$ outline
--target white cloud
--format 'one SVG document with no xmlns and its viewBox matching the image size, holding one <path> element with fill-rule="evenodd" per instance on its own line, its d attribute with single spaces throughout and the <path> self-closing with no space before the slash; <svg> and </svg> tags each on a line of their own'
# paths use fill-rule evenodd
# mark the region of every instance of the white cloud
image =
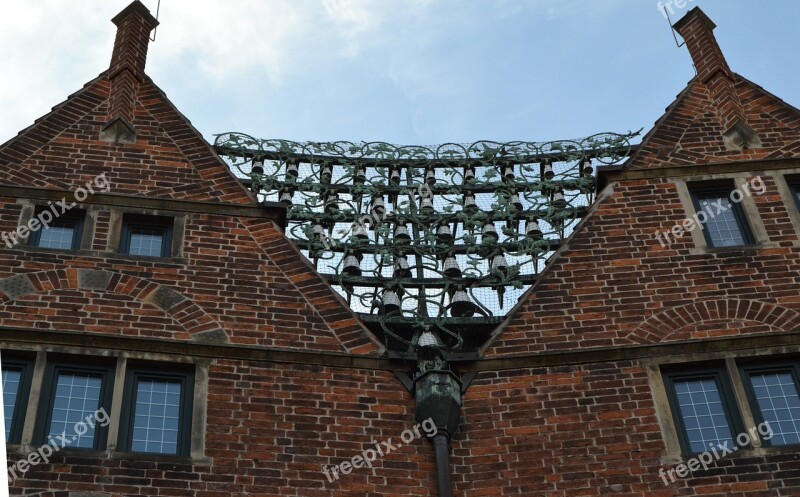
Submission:
<svg viewBox="0 0 800 497">
<path fill-rule="evenodd" d="M 169 2 L 162 3 L 157 41 L 152 47 L 149 61 L 151 69 L 156 70 L 173 65 L 182 60 L 194 61 L 202 72 L 192 77 L 207 76 L 218 82 L 235 79 L 237 72 L 252 70 L 262 71 L 271 78 L 278 80 L 285 75 L 288 66 L 292 64 L 291 47 L 301 44 L 310 33 L 310 26 L 304 22 L 304 3 L 290 0 L 272 0 L 268 2 L 253 0 L 241 0 L 226 2 L 215 0 L 195 0 L 190 3 L 177 4 Z"/>
<path fill-rule="evenodd" d="M 194 0 L 190 2 L 162 1 L 156 42 L 151 44 L 148 60 L 148 73 L 162 73 L 176 67 L 192 68 L 191 79 L 204 78 L 215 84 L 234 85 L 243 74 L 252 71 L 266 77 L 269 83 L 280 87 L 299 68 L 313 66 L 323 57 L 355 57 L 392 8 L 389 2 L 373 0 L 237 0 L 226 2 L 216 0 Z M 108 67 L 116 27 L 109 20 L 128 4 L 129 0 L 100 1 L 40 0 L 33 2 L 14 0 L 4 4 L 4 14 L 0 19 L 0 62 L 7 77 L 0 79 L 0 141 L 4 141 Z M 158 0 L 144 0 L 145 5 L 155 14 Z M 410 5 L 425 2 L 417 0 Z"/>
<path fill-rule="evenodd" d="M 288 130 L 302 138 L 314 139 L 319 130 L 346 134 L 351 138 L 374 133 L 379 136 L 391 129 L 421 133 L 438 129 L 456 129 L 459 116 L 468 115 L 479 124 L 487 121 L 470 113 L 488 98 L 497 101 L 494 109 L 484 105 L 484 111 L 518 107 L 509 91 L 519 77 L 538 70 L 539 59 L 563 63 L 556 56 L 580 40 L 579 28 L 597 22 L 596 15 L 630 0 L 491 0 L 228 0 L 162 0 L 157 40 L 150 46 L 147 71 L 204 133 L 210 134 L 228 128 L 282 134 Z M 116 27 L 109 21 L 132 0 L 4 0 L 4 14 L 0 19 L 0 109 L 0 142 L 8 139 L 108 67 Z M 530 77 L 531 89 L 517 89 L 526 103 L 544 86 Z M 158 0 L 142 0 L 154 14 Z M 344 130 L 337 122 L 346 121 L 352 127 Z M 642 15 L 653 17 L 651 4 Z M 392 114 L 391 126 L 385 115 Z"/>
<path fill-rule="evenodd" d="M 431 0 L 392 2 L 381 0 L 236 0 L 226 2 L 215 0 L 194 0 L 190 2 L 163 1 L 160 7 L 157 41 L 150 46 L 148 72 L 158 74 L 180 66 L 192 70 L 191 79 L 206 78 L 213 84 L 232 85 L 246 72 L 256 72 L 273 85 L 281 86 L 298 70 L 319 65 L 320 60 L 332 57 L 354 58 L 381 37 L 380 28 L 385 19 L 414 14 L 427 5 Z M 13 0 L 4 4 L 4 14 L 0 20 L 0 61 L 6 75 L 15 75 L 0 80 L 0 135 L 8 137 L 31 122 L 108 66 L 115 29 L 110 19 L 128 4 L 129 0 L 101 1 L 39 0 L 35 2 Z M 145 4 L 155 15 L 159 0 L 144 0 Z"/>
<path fill-rule="evenodd" d="M 4 68 L 0 86 L 0 142 L 4 142 L 31 123 L 107 67 L 114 33 L 114 27 L 107 13 L 88 2 L 77 2 L 66 0 L 48 0 L 37 2 L 16 0 L 3 3 L 3 14 L 0 18 L 0 67 Z"/>
</svg>

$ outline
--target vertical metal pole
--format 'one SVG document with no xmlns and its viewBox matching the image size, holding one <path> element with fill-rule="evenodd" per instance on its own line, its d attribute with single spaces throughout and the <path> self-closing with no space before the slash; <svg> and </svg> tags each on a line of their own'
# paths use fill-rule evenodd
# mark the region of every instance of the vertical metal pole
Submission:
<svg viewBox="0 0 800 497">
<path fill-rule="evenodd" d="M 434 437 L 433 442 L 437 467 L 437 473 L 438 491 L 439 497 L 452 497 L 452 488 L 450 472 L 449 454 L 448 439 L 446 435 L 439 434 Z"/>
</svg>

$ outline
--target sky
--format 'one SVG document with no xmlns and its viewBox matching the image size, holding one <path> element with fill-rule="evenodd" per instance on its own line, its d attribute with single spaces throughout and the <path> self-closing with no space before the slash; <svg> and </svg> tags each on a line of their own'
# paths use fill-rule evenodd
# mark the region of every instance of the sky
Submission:
<svg viewBox="0 0 800 497">
<path fill-rule="evenodd" d="M 574 139 L 602 132 L 647 131 L 695 73 L 687 49 L 678 47 L 656 0 L 194 0 L 161 0 L 156 41 L 150 44 L 146 71 L 210 142 L 218 132 L 239 131 L 261 138 L 321 141 L 346 140 L 428 145 L 450 142 Z M 116 28 L 109 20 L 130 2 L 125 0 L 4 0 L 0 28 L 0 142 L 5 142 L 108 67 Z M 733 70 L 800 108 L 800 31 L 796 27 L 800 6 L 796 0 L 671 0 L 672 22 L 699 5 L 718 26 L 715 34 Z M 159 0 L 144 0 L 155 15 Z"/>
</svg>

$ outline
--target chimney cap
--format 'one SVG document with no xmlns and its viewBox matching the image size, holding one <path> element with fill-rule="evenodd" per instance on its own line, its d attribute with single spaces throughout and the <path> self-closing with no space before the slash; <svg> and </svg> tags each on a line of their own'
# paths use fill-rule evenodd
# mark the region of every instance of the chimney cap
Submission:
<svg viewBox="0 0 800 497">
<path fill-rule="evenodd" d="M 132 14 L 137 13 L 141 15 L 151 30 L 159 25 L 159 21 L 154 17 L 152 15 L 145 5 L 138 0 L 135 0 L 115 16 L 111 21 L 118 27 L 123 20 Z"/>
<path fill-rule="evenodd" d="M 694 7 L 685 15 L 672 26 L 675 30 L 679 32 L 692 20 L 696 18 L 705 23 L 710 31 L 717 27 L 715 23 L 698 7 Z"/>
</svg>

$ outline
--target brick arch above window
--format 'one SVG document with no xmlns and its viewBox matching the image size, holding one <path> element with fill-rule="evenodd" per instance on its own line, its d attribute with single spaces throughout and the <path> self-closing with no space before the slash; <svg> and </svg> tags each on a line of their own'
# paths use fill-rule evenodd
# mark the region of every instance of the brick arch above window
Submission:
<svg viewBox="0 0 800 497">
<path fill-rule="evenodd" d="M 65 290 L 89 291 L 127 296 L 146 306 L 158 309 L 179 324 L 191 340 L 205 342 L 229 342 L 228 335 L 215 320 L 187 297 L 171 288 L 134 276 L 112 271 L 78 268 L 45 271 L 14 275 L 0 280 L 0 306 L 8 305 L 25 296 L 50 293 Z"/>
<path fill-rule="evenodd" d="M 681 306 L 672 307 L 650 317 L 626 337 L 633 343 L 654 343 L 687 339 L 709 338 L 713 337 L 766 332 L 792 331 L 800 325 L 800 314 L 791 309 L 773 304 L 759 301 L 730 299 L 694 302 Z"/>
</svg>

